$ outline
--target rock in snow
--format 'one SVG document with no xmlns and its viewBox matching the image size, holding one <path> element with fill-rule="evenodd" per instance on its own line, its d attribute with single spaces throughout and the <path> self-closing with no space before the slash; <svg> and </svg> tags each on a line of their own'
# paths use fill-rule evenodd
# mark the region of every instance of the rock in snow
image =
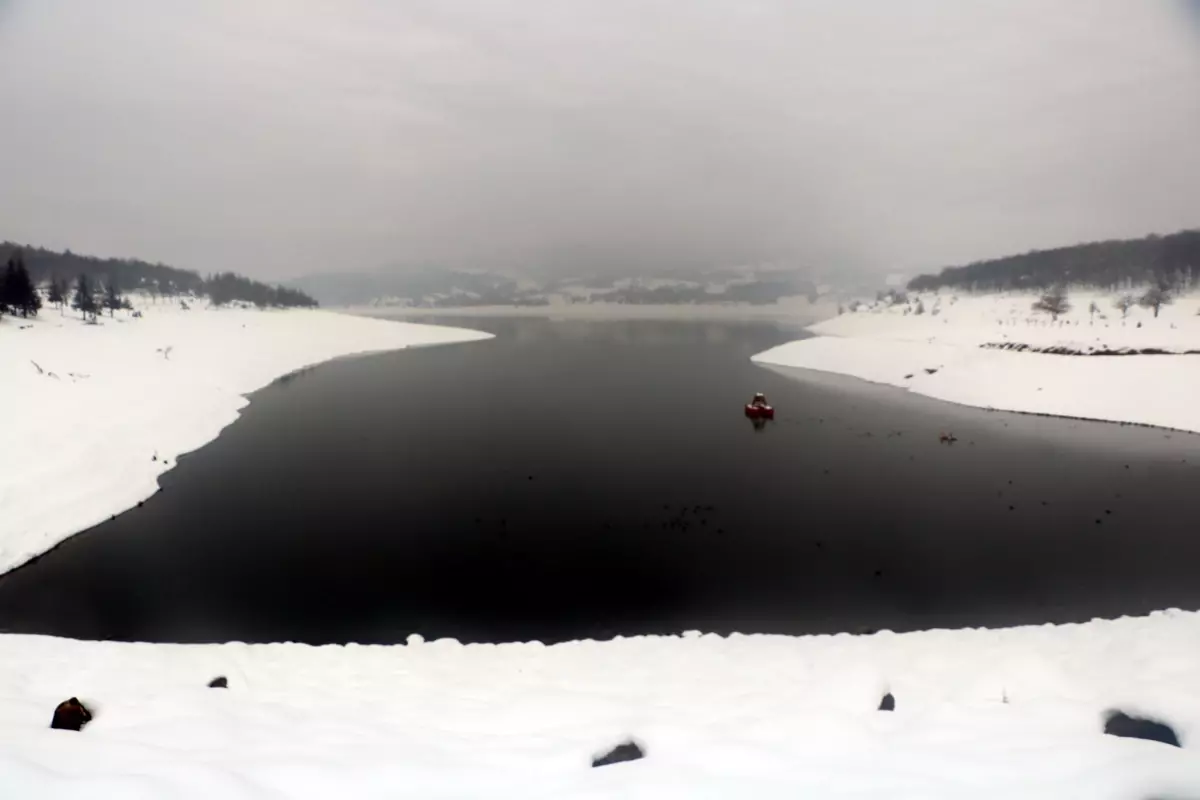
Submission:
<svg viewBox="0 0 1200 800">
<path fill-rule="evenodd" d="M 1136 738 L 1163 743 L 1177 747 L 1181 747 L 1180 741 L 1175 731 L 1168 725 L 1159 721 L 1132 716 L 1120 711 L 1110 711 L 1106 718 L 1103 733 L 1114 736 L 1128 738 Z"/>
<path fill-rule="evenodd" d="M 224 676 L 217 676 L 208 683 L 208 688 L 221 688 L 223 689 L 228 688 L 227 678 Z"/>
<path fill-rule="evenodd" d="M 593 758 L 592 763 L 593 768 L 637 760 L 644 758 L 644 751 L 635 741 L 628 741 L 621 744 L 604 754 Z"/>
<path fill-rule="evenodd" d="M 79 731 L 93 718 L 91 712 L 74 696 L 61 703 L 55 708 L 50 728 L 55 729 Z"/>
<path fill-rule="evenodd" d="M 123 312 L 86 326 L 76 317 L 45 310 L 21 336 L 9 334 L 16 322 L 8 315 L 0 317 L 0 416 L 8 422 L 0 468 L 0 572 L 12 569 L 72 535 L 132 507 L 156 493 L 158 477 L 180 456 L 214 439 L 248 402 L 244 396 L 299 368 L 343 355 L 491 338 L 489 334 L 460 329 L 386 321 L 313 310 L 180 309 L 172 303 L 135 299 L 144 316 L 136 320 Z M 70 380 L 51 380 L 49 372 L 70 376 Z"/>
<path fill-rule="evenodd" d="M 889 692 L 883 696 L 878 707 L 878 710 L 883 711 L 895 711 L 895 697 Z"/>
</svg>

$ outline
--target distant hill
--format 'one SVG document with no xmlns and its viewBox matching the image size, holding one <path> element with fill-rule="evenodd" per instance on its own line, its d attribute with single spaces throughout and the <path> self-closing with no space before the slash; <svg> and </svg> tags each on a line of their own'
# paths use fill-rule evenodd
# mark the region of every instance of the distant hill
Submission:
<svg viewBox="0 0 1200 800">
<path fill-rule="evenodd" d="M 133 258 L 104 258 L 75 254 L 70 251 L 60 252 L 6 241 L 0 244 L 0 265 L 5 264 L 12 258 L 21 258 L 36 285 L 45 283 L 55 276 L 69 283 L 82 273 L 98 284 L 114 280 L 123 292 L 138 290 L 157 293 L 165 296 L 188 295 L 207 296 L 217 305 L 236 300 L 263 306 L 316 306 L 317 302 L 312 297 L 297 289 L 254 281 L 231 272 L 218 273 L 205 278 L 196 272 L 159 264 L 153 264 Z"/>
<path fill-rule="evenodd" d="M 537 306 L 561 303 L 610 303 L 632 305 L 678 305 L 728 303 L 764 305 L 801 294 L 815 300 L 819 290 L 809 277 L 781 271 L 726 270 L 720 269 L 631 277 L 580 275 L 545 278 L 506 275 L 497 272 L 426 268 L 417 270 L 385 271 L 312 275 L 289 282 L 328 305 L 399 305 L 419 307 Z"/>
<path fill-rule="evenodd" d="M 366 305 L 370 304 L 444 306 L 462 307 L 488 305 L 545 304 L 545 300 L 537 290 L 522 287 L 516 279 L 502 274 L 465 270 L 428 268 L 419 270 L 334 273 L 316 274 L 292 280 L 288 284 L 316 297 L 323 304 L 337 306 Z"/>
<path fill-rule="evenodd" d="M 940 273 L 918 276 L 908 283 L 909 290 L 922 291 L 949 288 L 971 291 L 992 291 L 1047 288 L 1059 284 L 1112 288 L 1125 284 L 1155 284 L 1176 290 L 1190 290 L 1200 278 L 1200 230 L 1187 230 L 1166 236 L 1152 235 L 1138 239 L 1102 241 L 1038 251 L 941 269 Z"/>
</svg>

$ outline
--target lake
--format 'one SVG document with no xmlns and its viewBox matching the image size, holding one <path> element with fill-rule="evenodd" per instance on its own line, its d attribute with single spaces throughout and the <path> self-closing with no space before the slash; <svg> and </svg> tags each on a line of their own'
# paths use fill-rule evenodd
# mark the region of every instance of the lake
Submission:
<svg viewBox="0 0 1200 800">
<path fill-rule="evenodd" d="M 157 641 L 399 642 L 412 633 L 470 641 L 559 640 L 681 631 L 807 633 L 1079 621 L 1172 607 L 1199 609 L 1200 436 L 968 409 L 834 376 L 769 369 L 749 363 L 750 355 L 803 334 L 767 323 L 441 319 L 494 332 L 492 341 L 339 360 L 290 376 L 255 394 L 239 421 L 161 478 L 162 491 L 143 505 L 70 540 L 0 580 L 0 629 L 75 637 Z M 754 391 L 764 391 L 777 409 L 777 420 L 757 431 L 741 411 Z M 957 444 L 939 444 L 942 431 L 955 433 Z"/>
</svg>

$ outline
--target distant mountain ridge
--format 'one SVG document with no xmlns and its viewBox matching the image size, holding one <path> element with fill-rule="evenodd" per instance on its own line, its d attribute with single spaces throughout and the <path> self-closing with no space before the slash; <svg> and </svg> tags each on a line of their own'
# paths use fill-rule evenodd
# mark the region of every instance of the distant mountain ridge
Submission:
<svg viewBox="0 0 1200 800">
<path fill-rule="evenodd" d="M 326 305 L 345 306 L 360 305 L 425 307 L 534 306 L 561 304 L 610 303 L 632 305 L 678 305 L 728 303 L 766 305 L 787 297 L 803 296 L 815 301 L 821 291 L 815 281 L 804 274 L 783 270 L 723 269 L 631 277 L 580 275 L 547 278 L 509 275 L 497 272 L 428 268 L 416 270 L 317 274 L 294 280 L 289 284 L 311 294 Z"/>
</svg>

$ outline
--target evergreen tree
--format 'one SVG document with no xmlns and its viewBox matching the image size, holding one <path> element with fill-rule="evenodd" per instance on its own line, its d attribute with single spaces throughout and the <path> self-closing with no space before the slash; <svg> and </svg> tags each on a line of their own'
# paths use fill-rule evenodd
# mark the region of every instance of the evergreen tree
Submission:
<svg viewBox="0 0 1200 800">
<path fill-rule="evenodd" d="M 57 276 L 52 276 L 49 282 L 47 296 L 47 301 L 58 306 L 61 315 L 66 298 L 67 288 L 62 280 Z"/>
<path fill-rule="evenodd" d="M 42 299 L 32 281 L 29 273 L 24 264 L 22 259 L 18 258 L 16 273 L 16 296 L 23 317 L 36 316 L 42 305 Z"/>
<path fill-rule="evenodd" d="M 116 281 L 114 277 L 109 277 L 105 286 L 103 304 L 110 312 L 110 317 L 114 316 L 115 310 L 122 308 L 123 299 Z"/>
<path fill-rule="evenodd" d="M 0 279 L 0 308 L 15 311 L 17 304 L 14 296 L 16 284 L 16 271 L 15 260 L 10 257 L 8 261 L 3 275 Z"/>
<path fill-rule="evenodd" d="M 80 274 L 75 284 L 72 307 L 81 312 L 86 319 L 89 315 L 94 319 L 98 310 L 94 291 L 89 280 L 85 274 Z"/>
<path fill-rule="evenodd" d="M 41 299 L 34 286 L 19 251 L 8 259 L 3 278 L 0 282 L 0 304 L 6 307 L 13 314 L 20 312 L 24 318 L 31 314 L 36 315 L 41 306 Z"/>
</svg>

